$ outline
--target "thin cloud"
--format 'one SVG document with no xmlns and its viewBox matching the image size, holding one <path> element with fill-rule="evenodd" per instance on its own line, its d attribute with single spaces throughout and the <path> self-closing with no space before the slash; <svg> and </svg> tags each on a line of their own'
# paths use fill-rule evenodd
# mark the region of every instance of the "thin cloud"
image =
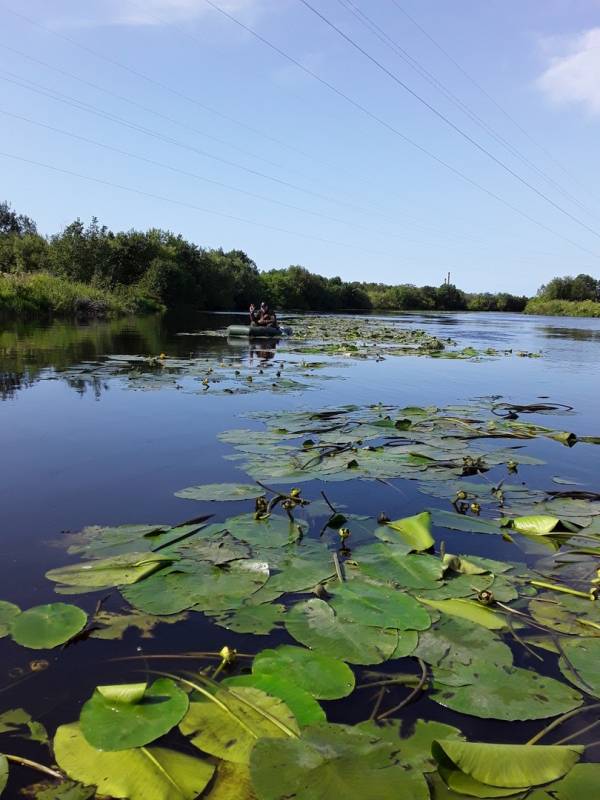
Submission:
<svg viewBox="0 0 600 800">
<path fill-rule="evenodd" d="M 559 106 L 578 105 L 593 115 L 600 115 L 600 27 L 595 27 L 573 37 L 548 39 L 543 44 L 543 48 L 549 61 L 547 68 L 537 80 L 536 85 L 553 104 Z"/>
</svg>

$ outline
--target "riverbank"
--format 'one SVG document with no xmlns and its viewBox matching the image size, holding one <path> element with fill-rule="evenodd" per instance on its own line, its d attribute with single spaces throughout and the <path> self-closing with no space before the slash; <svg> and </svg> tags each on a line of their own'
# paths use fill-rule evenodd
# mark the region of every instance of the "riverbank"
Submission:
<svg viewBox="0 0 600 800">
<path fill-rule="evenodd" d="M 595 302 L 591 300 L 581 301 L 555 300 L 546 300 L 539 298 L 529 300 L 524 310 L 524 314 L 529 314 L 549 316 L 580 317 L 591 317 L 600 318 L 600 302 Z"/>
<path fill-rule="evenodd" d="M 151 313 L 165 309 L 157 301 L 137 293 L 133 290 L 114 292 L 46 273 L 21 274 L 0 274 L 0 317 L 26 319 L 49 317 L 57 317 L 71 319 L 103 319 L 135 314 Z"/>
</svg>

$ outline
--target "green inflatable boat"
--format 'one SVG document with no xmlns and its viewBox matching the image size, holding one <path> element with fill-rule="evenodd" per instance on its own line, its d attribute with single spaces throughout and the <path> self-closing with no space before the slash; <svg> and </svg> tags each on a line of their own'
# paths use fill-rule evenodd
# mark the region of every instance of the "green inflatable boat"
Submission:
<svg viewBox="0 0 600 800">
<path fill-rule="evenodd" d="M 292 330 L 287 327 L 276 327 L 253 325 L 232 325 L 227 328 L 227 335 L 231 337 L 266 338 L 272 338 L 290 335 Z"/>
</svg>

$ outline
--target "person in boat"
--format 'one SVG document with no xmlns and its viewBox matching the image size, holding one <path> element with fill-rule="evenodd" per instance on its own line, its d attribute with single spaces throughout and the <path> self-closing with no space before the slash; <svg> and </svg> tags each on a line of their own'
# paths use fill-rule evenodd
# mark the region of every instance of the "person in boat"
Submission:
<svg viewBox="0 0 600 800">
<path fill-rule="evenodd" d="M 251 304 L 249 308 L 249 318 L 250 326 L 260 325 L 260 320 L 262 313 L 262 309 L 257 309 L 254 304 Z"/>
<path fill-rule="evenodd" d="M 267 327 L 277 327 L 277 319 L 275 313 L 270 310 L 267 304 L 264 302 L 261 303 L 260 312 L 259 325 Z"/>
</svg>

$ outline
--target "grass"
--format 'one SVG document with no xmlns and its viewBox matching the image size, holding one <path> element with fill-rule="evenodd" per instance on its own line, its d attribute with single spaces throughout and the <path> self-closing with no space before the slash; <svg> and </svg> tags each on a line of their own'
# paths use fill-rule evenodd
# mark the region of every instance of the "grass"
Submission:
<svg viewBox="0 0 600 800">
<path fill-rule="evenodd" d="M 10 274 L 0 274 L 0 316 L 24 318 L 52 317 L 75 318 L 109 318 L 138 313 L 147 313 L 162 310 L 162 306 L 152 299 L 135 292 L 113 292 L 46 273 Z"/>
<path fill-rule="evenodd" d="M 556 316 L 589 317 L 600 317 L 600 302 L 590 301 L 592 300 L 582 301 L 552 300 L 533 299 L 528 301 L 523 313 L 530 314 Z"/>
</svg>

